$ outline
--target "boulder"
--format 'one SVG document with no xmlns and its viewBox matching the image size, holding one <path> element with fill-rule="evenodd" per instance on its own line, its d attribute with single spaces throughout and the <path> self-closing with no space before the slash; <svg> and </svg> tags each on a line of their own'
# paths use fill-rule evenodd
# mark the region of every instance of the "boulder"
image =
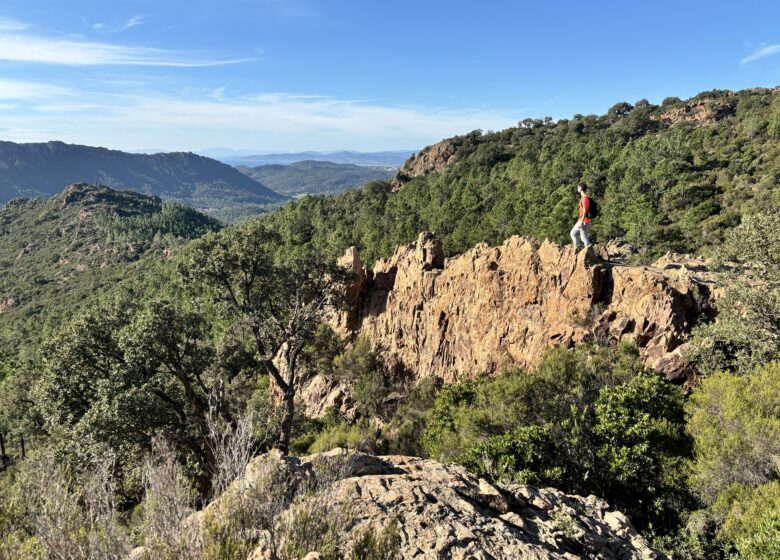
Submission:
<svg viewBox="0 0 780 560">
<path fill-rule="evenodd" d="M 376 456 L 337 449 L 328 453 L 287 460 L 291 473 L 310 472 L 316 477 L 326 472 L 328 501 L 347 512 L 351 519 L 341 540 L 342 554 L 350 550 L 353 537 L 366 527 L 383 527 L 398 522 L 400 541 L 400 557 L 407 559 L 490 559 L 507 558 L 566 559 L 581 558 L 614 559 L 664 559 L 664 555 L 653 549 L 622 513 L 612 510 L 606 502 L 594 496 L 584 497 L 566 494 L 555 489 L 516 484 L 502 487 L 478 478 L 459 466 L 409 456 Z M 251 558 L 267 558 L 265 549 L 259 548 Z M 247 468 L 247 484 L 252 484 L 251 476 L 259 468 Z M 334 462 L 340 462 L 350 468 L 333 469 Z M 268 460 L 261 456 L 253 460 L 263 464 Z M 315 551 L 304 558 L 317 558 Z"/>
<path fill-rule="evenodd" d="M 5 313 L 18 306 L 22 301 L 21 297 L 17 296 L 9 296 L 5 297 L 0 297 L 0 314 Z"/>
</svg>

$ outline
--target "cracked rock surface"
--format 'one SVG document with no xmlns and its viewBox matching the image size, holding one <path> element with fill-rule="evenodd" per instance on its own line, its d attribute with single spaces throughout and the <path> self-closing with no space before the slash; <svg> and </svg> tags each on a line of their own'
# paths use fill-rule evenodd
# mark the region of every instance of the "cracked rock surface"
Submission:
<svg viewBox="0 0 780 560">
<path fill-rule="evenodd" d="M 416 243 L 400 246 L 391 258 L 378 261 L 372 270 L 363 268 L 354 247 L 341 262 L 356 271 L 356 282 L 350 294 L 353 308 L 330 321 L 342 334 L 355 333 L 367 338 L 389 364 L 420 378 L 435 377 L 451 383 L 462 374 L 475 376 L 513 366 L 534 366 L 548 347 L 569 347 L 591 341 L 610 344 L 626 339 L 636 342 L 646 365 L 664 372 L 669 379 L 685 380 L 691 374 L 685 360 L 686 344 L 695 321 L 711 310 L 712 285 L 700 265 L 687 267 L 682 263 L 666 263 L 663 267 L 633 266 L 604 261 L 591 250 L 575 252 L 572 247 L 515 236 L 495 248 L 482 243 L 460 255 L 444 260 L 441 243 L 431 233 L 423 232 Z"/>
<path fill-rule="evenodd" d="M 496 486 L 471 474 L 461 467 L 409 456 L 375 456 L 336 449 L 330 452 L 297 459 L 286 459 L 276 454 L 272 460 L 287 461 L 291 472 L 316 476 L 320 472 L 342 472 L 341 476 L 330 485 L 333 501 L 348 506 L 354 529 L 370 524 L 385 525 L 397 520 L 400 529 L 401 557 L 405 559 L 450 559 L 467 560 L 596 558 L 601 559 L 665 559 L 634 528 L 628 518 L 595 496 L 583 497 L 565 494 L 552 488 L 541 489 L 526 485 Z M 333 469 L 333 463 L 348 464 L 347 468 Z M 254 461 L 268 461 L 267 455 Z M 252 477 L 251 463 L 246 476 Z"/>
</svg>

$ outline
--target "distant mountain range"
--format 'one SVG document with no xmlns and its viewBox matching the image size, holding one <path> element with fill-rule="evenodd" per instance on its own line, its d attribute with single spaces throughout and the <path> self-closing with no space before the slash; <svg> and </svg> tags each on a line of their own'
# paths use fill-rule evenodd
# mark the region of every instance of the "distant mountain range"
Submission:
<svg viewBox="0 0 780 560">
<path fill-rule="evenodd" d="M 388 180 L 395 175 L 395 169 L 390 167 L 364 166 L 349 164 L 342 164 L 325 161 L 318 161 L 306 160 L 285 165 L 279 164 L 273 164 L 254 167 L 238 166 L 237 169 L 278 193 L 290 196 L 299 196 L 305 194 L 335 194 L 354 187 L 360 186 L 373 180 Z"/>
<path fill-rule="evenodd" d="M 229 155 L 213 156 L 225 163 L 236 166 L 241 165 L 251 167 L 273 164 L 280 164 L 284 165 L 304 161 L 325 161 L 334 163 L 398 168 L 410 157 L 414 155 L 415 151 L 400 150 L 398 151 L 368 152 L 342 151 L 332 152 L 322 152 L 310 151 L 294 153 L 287 153 L 240 155 Z M 210 153 L 220 153 L 216 150 Z"/>
<path fill-rule="evenodd" d="M 218 208 L 243 204 L 272 204 L 286 201 L 286 197 L 275 192 L 234 168 L 216 160 L 187 152 L 147 154 L 131 153 L 101 148 L 53 142 L 22 144 L 0 141 L 0 205 L 16 197 L 46 197 L 59 193 L 67 184 L 83 182 L 101 184 L 114 188 L 130 189 L 147 194 L 153 194 L 165 199 L 179 201 L 198 208 Z"/>
</svg>

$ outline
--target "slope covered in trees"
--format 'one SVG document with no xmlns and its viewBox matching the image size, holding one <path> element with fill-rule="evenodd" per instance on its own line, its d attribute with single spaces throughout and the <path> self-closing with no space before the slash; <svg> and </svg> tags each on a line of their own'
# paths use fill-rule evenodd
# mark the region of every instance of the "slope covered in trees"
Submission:
<svg viewBox="0 0 780 560">
<path fill-rule="evenodd" d="M 34 348 L 47 331 L 46 325 L 56 325 L 62 316 L 70 315 L 88 299 L 96 297 L 119 282 L 143 282 L 151 280 L 171 252 L 188 239 L 219 229 L 219 222 L 188 207 L 130 191 L 117 191 L 101 186 L 74 184 L 50 199 L 15 199 L 0 210 L 0 337 L 2 354 L 15 354 L 26 348 Z"/>
<path fill-rule="evenodd" d="M 325 558 L 339 557 L 333 546 L 350 522 L 348 514 L 301 501 L 286 486 L 292 479 L 277 469 L 254 469 L 263 482 L 261 493 L 231 481 L 241 476 L 252 454 L 277 446 L 299 455 L 343 446 L 387 454 L 413 454 L 460 464 L 498 487 L 556 484 L 562 491 L 599 495 L 624 508 L 642 533 L 677 559 L 775 558 L 780 556 L 778 365 L 780 358 L 779 247 L 780 95 L 777 91 L 708 92 L 685 102 L 618 104 L 606 115 L 523 122 L 512 130 L 450 138 L 457 154 L 442 171 L 413 178 L 394 193 L 389 183 L 376 182 L 335 197 L 308 196 L 268 216 L 217 233 L 215 224 L 194 211 L 135 194 L 83 186 L 47 201 L 14 201 L 0 215 L 0 225 L 4 290 L 32 293 L 51 304 L 34 310 L 35 297 L 6 302 L 0 350 L 0 430 L 0 469 L 0 557 L 123 557 L 133 545 L 144 545 L 151 557 L 220 558 L 253 550 L 262 534 L 296 545 L 278 556 L 296 559 L 317 546 Z M 579 179 L 590 183 L 603 212 L 592 228 L 599 240 L 621 235 L 650 254 L 670 249 L 709 252 L 723 270 L 718 322 L 697 325 L 691 359 L 701 377 L 689 393 L 642 366 L 636 347 L 587 345 L 545 352 L 537 365 L 492 373 L 442 386 L 428 379 L 416 383 L 388 363 L 366 340 L 342 340 L 330 328 L 311 322 L 313 308 L 338 304 L 327 265 L 349 245 L 358 244 L 367 264 L 427 229 L 436 230 L 450 256 L 482 240 L 496 244 L 515 232 L 565 241 L 577 206 L 573 186 Z M 339 401 L 319 385 L 310 389 L 322 406 L 308 417 L 294 399 L 308 380 L 322 379 L 346 389 Z M 215 498 L 203 514 L 207 551 L 186 552 L 194 541 L 182 521 Z M 576 517 L 554 517 L 556 531 L 570 547 L 582 530 Z M 283 347 L 285 371 L 271 361 Z M 26 329 L 5 328 L 26 315 Z M 366 537 L 374 546 L 395 538 Z M 27 355 L 14 355 L 21 339 Z M 189 237 L 200 237 L 176 255 Z M 373 552 L 360 558 L 394 557 Z M 299 547 L 292 534 L 309 539 Z"/>
<path fill-rule="evenodd" d="M 82 182 L 101 184 L 120 189 L 130 189 L 203 208 L 252 203 L 261 204 L 280 202 L 286 199 L 231 167 L 215 160 L 189 153 L 134 154 L 102 148 L 67 144 L 60 142 L 21 144 L 0 141 L 0 205 L 16 197 L 50 196 L 60 192 L 68 184 Z"/>
<path fill-rule="evenodd" d="M 282 195 L 299 196 L 306 194 L 335 194 L 353 187 L 359 186 L 374 180 L 383 180 L 390 179 L 395 173 L 393 168 L 367 166 L 308 160 L 285 165 L 279 164 L 270 164 L 253 167 L 237 166 L 238 170 Z"/>
<path fill-rule="evenodd" d="M 604 115 L 579 115 L 558 121 L 526 119 L 513 128 L 497 132 L 475 131 L 446 141 L 457 148 L 453 162 L 441 172 L 417 177 L 392 194 L 390 184 L 378 181 L 335 198 L 307 197 L 276 212 L 269 219 L 278 227 L 289 231 L 295 240 L 336 256 L 349 245 L 358 245 L 368 265 L 377 257 L 388 257 L 398 244 L 411 242 L 421 230 L 435 231 L 442 240 L 446 254 L 459 254 L 481 241 L 496 245 L 514 233 L 568 243 L 568 232 L 576 216 L 576 182 L 586 181 L 602 211 L 592 230 L 597 241 L 618 237 L 656 253 L 671 249 L 692 253 L 719 242 L 725 230 L 739 223 L 742 217 L 780 203 L 777 186 L 780 175 L 780 90 L 755 89 L 737 92 L 709 91 L 685 101 L 669 97 L 659 107 L 644 101 L 616 104 Z"/>
</svg>

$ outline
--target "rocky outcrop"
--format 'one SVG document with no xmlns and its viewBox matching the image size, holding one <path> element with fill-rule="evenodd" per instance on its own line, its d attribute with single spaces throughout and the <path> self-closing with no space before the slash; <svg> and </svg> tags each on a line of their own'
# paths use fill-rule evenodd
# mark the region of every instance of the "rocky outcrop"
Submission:
<svg viewBox="0 0 780 560">
<path fill-rule="evenodd" d="M 576 253 L 573 248 L 516 236 L 493 248 L 482 243 L 464 254 L 444 260 L 440 243 L 431 234 L 423 233 L 416 243 L 399 247 L 393 257 L 378 261 L 372 271 L 360 270 L 360 294 L 348 320 L 343 316 L 333 321 L 343 332 L 364 335 L 382 354 L 387 363 L 422 378 L 432 376 L 451 383 L 463 375 L 476 376 L 510 366 L 533 366 L 549 347 L 567 347 L 591 341 L 612 344 L 624 339 L 635 341 L 647 366 L 661 370 L 671 379 L 684 379 L 689 373 L 684 357 L 689 331 L 702 313 L 709 312 L 711 285 L 693 271 L 606 263 L 589 250 Z"/>
<path fill-rule="evenodd" d="M 406 161 L 391 182 L 394 192 L 400 189 L 407 182 L 416 177 L 427 175 L 434 172 L 439 172 L 447 166 L 455 161 L 456 153 L 456 147 L 448 141 L 444 141 L 427 147 Z"/>
<path fill-rule="evenodd" d="M 436 461 L 404 456 L 375 456 L 336 449 L 330 452 L 297 459 L 284 457 L 274 452 L 254 459 L 247 468 L 245 480 L 237 482 L 244 488 L 258 488 L 254 480 L 269 471 L 269 462 L 274 470 L 288 472 L 282 478 L 294 485 L 305 479 L 318 479 L 328 485 L 317 492 L 325 492 L 331 514 L 341 508 L 348 515 L 339 541 L 342 553 L 351 549 L 350 539 L 362 529 L 397 523 L 400 536 L 400 557 L 406 559 L 516 559 L 520 558 L 551 559 L 593 558 L 604 559 L 660 559 L 665 557 L 652 548 L 622 513 L 612 510 L 606 502 L 594 496 L 584 497 L 568 495 L 551 488 L 542 489 L 520 484 L 503 487 L 491 484 L 456 465 L 444 465 Z M 204 516 L 226 515 L 230 508 L 221 506 L 219 499 L 207 508 Z M 262 545 L 253 554 L 252 558 L 266 558 L 267 552 Z"/>
<path fill-rule="evenodd" d="M 668 125 L 673 125 L 683 123 L 692 123 L 699 126 L 716 122 L 727 116 L 734 114 L 736 107 L 734 103 L 712 100 L 703 100 L 696 103 L 689 104 L 663 112 L 657 119 Z"/>
<path fill-rule="evenodd" d="M 17 296 L 7 296 L 5 297 L 0 297 L 0 314 L 6 313 L 21 303 L 21 298 Z"/>
</svg>

